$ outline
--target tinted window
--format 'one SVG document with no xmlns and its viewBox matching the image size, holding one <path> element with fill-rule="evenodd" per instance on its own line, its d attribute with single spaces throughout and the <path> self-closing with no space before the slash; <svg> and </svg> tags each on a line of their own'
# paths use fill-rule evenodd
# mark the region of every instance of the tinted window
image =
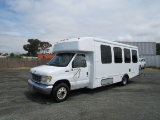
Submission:
<svg viewBox="0 0 160 120">
<path fill-rule="evenodd" d="M 137 55 L 137 51 L 136 50 L 132 50 L 132 59 L 133 63 L 137 63 L 138 60 Z"/>
<path fill-rule="evenodd" d="M 87 59 L 85 59 L 85 55 L 84 54 L 78 54 L 75 58 L 72 64 L 72 66 L 73 68 L 84 67 L 82 64 L 82 61 Z"/>
<path fill-rule="evenodd" d="M 124 57 L 125 63 L 130 63 L 131 62 L 130 51 L 129 49 L 124 49 Z"/>
<path fill-rule="evenodd" d="M 103 64 L 107 63 L 111 63 L 112 61 L 111 47 L 110 46 L 102 45 L 101 46 L 101 61 Z"/>
<path fill-rule="evenodd" d="M 114 59 L 115 63 L 122 63 L 122 49 L 118 47 L 114 47 Z"/>
</svg>

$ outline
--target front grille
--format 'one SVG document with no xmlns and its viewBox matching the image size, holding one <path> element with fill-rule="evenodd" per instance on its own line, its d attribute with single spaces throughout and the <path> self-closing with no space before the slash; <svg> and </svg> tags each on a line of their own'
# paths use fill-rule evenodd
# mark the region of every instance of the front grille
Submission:
<svg viewBox="0 0 160 120">
<path fill-rule="evenodd" d="M 32 80 L 36 82 L 40 83 L 41 79 L 41 76 L 34 74 L 32 74 Z"/>
</svg>

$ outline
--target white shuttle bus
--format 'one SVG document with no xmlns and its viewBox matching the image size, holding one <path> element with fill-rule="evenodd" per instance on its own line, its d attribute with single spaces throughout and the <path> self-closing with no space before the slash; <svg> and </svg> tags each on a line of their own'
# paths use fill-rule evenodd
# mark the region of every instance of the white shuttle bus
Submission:
<svg viewBox="0 0 160 120">
<path fill-rule="evenodd" d="M 139 60 L 138 48 L 134 46 L 124 44 L 110 41 L 96 38 L 88 37 L 83 38 L 67 39 L 55 44 L 53 50 L 57 54 L 45 65 L 35 67 L 30 70 L 31 75 L 28 81 L 29 86 L 33 89 L 41 93 L 46 94 L 50 94 L 56 102 L 61 102 L 67 99 L 70 90 L 73 90 L 86 87 L 91 89 L 99 87 L 116 83 L 121 83 L 122 85 L 126 85 L 129 79 L 133 78 L 139 74 L 139 65 L 138 58 Z"/>
</svg>

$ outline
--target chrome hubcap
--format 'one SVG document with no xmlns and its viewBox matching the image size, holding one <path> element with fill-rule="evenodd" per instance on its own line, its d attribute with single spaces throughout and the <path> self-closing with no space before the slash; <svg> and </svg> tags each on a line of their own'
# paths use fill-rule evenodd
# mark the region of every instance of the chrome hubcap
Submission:
<svg viewBox="0 0 160 120">
<path fill-rule="evenodd" d="M 58 99 L 64 99 L 66 97 L 67 93 L 67 91 L 65 87 L 60 87 L 57 92 L 57 95 Z"/>
<path fill-rule="evenodd" d="M 127 83 L 127 79 L 125 77 L 123 80 L 123 84 L 126 84 Z"/>
</svg>

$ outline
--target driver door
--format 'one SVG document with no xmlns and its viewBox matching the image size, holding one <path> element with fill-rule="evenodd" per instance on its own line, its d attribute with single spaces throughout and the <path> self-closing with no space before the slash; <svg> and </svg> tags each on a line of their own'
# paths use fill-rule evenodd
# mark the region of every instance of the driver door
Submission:
<svg viewBox="0 0 160 120">
<path fill-rule="evenodd" d="M 83 88 L 87 86 L 89 81 L 88 76 L 88 68 L 86 60 L 85 54 L 77 54 L 75 58 L 72 63 L 73 77 L 74 83 L 75 81 L 75 87 L 76 89 L 81 88 Z"/>
</svg>

